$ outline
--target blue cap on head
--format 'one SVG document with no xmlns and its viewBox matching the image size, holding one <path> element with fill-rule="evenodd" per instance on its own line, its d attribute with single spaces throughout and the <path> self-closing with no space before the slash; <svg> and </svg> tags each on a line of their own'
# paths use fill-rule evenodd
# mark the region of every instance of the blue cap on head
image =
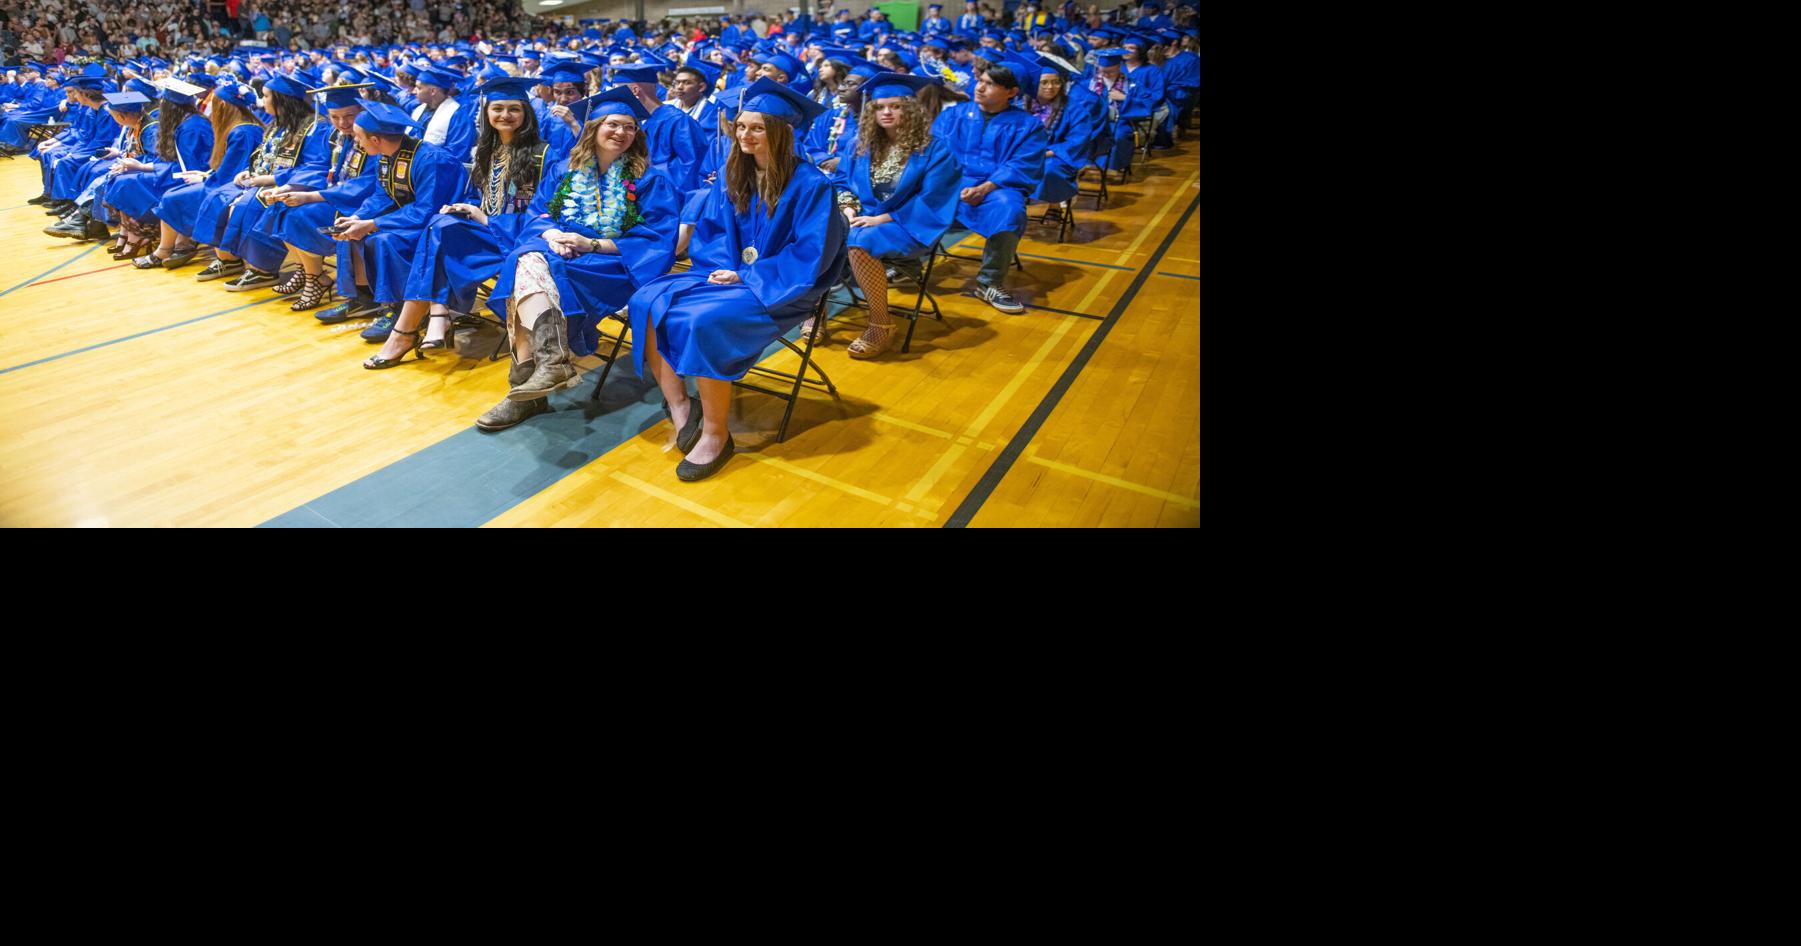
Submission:
<svg viewBox="0 0 1801 946">
<path fill-rule="evenodd" d="M 129 80 L 126 88 L 130 91 L 134 91 L 151 99 L 157 99 L 160 95 L 160 91 L 155 85 L 141 78 Z"/>
<path fill-rule="evenodd" d="M 591 67 L 580 61 L 560 61 L 546 67 L 539 77 L 541 82 L 545 84 L 570 83 L 579 86 L 584 84 Z"/>
<path fill-rule="evenodd" d="M 307 97 L 309 88 L 317 83 L 303 83 L 284 75 L 276 75 L 265 82 L 264 88 L 271 92 L 280 94 L 303 100 Z"/>
<path fill-rule="evenodd" d="M 231 103 L 247 111 L 254 111 L 257 103 L 255 92 L 250 86 L 236 83 L 220 85 L 214 92 L 214 99 Z"/>
<path fill-rule="evenodd" d="M 653 65 L 634 65 L 626 66 L 622 65 L 613 69 L 610 75 L 614 81 L 620 83 L 646 83 L 655 84 L 658 80 L 659 68 Z"/>
<path fill-rule="evenodd" d="M 746 88 L 743 94 L 742 111 L 753 112 L 776 117 L 798 128 L 805 128 L 827 109 L 823 106 L 796 92 L 792 88 L 763 77 Z"/>
<path fill-rule="evenodd" d="M 533 90 L 540 82 L 534 78 L 503 77 L 486 80 L 477 90 L 481 98 L 487 101 L 530 101 Z"/>
<path fill-rule="evenodd" d="M 312 90 L 314 92 L 323 93 L 326 109 L 338 109 L 363 105 L 365 100 L 361 96 L 361 90 L 378 87 L 371 82 L 355 85 L 344 85 Z"/>
<path fill-rule="evenodd" d="M 419 127 L 407 112 L 397 107 L 374 101 L 364 101 L 363 111 L 356 120 L 356 125 L 371 134 L 394 135 L 405 135 Z"/>
<path fill-rule="evenodd" d="M 105 98 L 109 108 L 124 112 L 139 112 L 150 101 L 150 97 L 136 91 L 125 91 L 123 92 L 105 94 Z"/>
<path fill-rule="evenodd" d="M 1096 63 L 1102 66 L 1115 66 L 1120 64 L 1124 54 L 1122 49 L 1111 47 L 1093 51 L 1091 57 Z"/>
<path fill-rule="evenodd" d="M 641 124 L 649 120 L 650 113 L 629 89 L 619 86 L 585 99 L 570 106 L 570 110 L 579 121 L 585 122 L 599 119 L 608 115 L 629 115 Z"/>
<path fill-rule="evenodd" d="M 1043 68 L 1034 60 L 1017 53 L 1009 52 L 996 65 L 1004 66 L 1014 74 L 1018 84 L 1016 88 L 1029 94 L 1036 94 Z"/>
<path fill-rule="evenodd" d="M 792 81 L 804 74 L 804 67 L 792 56 L 784 52 L 777 52 L 763 61 L 781 71 Z"/>
<path fill-rule="evenodd" d="M 421 83 L 437 87 L 453 93 L 460 92 L 464 82 L 464 77 L 444 69 L 434 67 L 419 71 L 417 81 Z"/>
<path fill-rule="evenodd" d="M 933 83 L 930 78 L 916 75 L 896 73 L 885 73 L 868 80 L 860 89 L 865 102 L 879 99 L 909 97 L 917 94 L 919 90 Z"/>
<path fill-rule="evenodd" d="M 715 86 L 723 72 L 719 66 L 696 59 L 692 59 L 681 68 L 698 72 L 705 77 L 706 85 L 709 90 Z"/>
<path fill-rule="evenodd" d="M 1077 73 L 1074 65 L 1058 57 L 1045 53 L 1041 53 L 1036 56 L 1036 61 L 1043 71 L 1057 73 L 1066 81 Z"/>
</svg>

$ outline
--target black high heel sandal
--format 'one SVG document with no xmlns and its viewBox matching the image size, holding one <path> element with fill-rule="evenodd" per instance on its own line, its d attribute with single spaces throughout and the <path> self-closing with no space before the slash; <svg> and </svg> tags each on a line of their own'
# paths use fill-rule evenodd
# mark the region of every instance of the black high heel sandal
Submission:
<svg viewBox="0 0 1801 946">
<path fill-rule="evenodd" d="M 420 351 L 427 351 L 454 350 L 454 335 L 455 327 L 453 317 L 447 312 L 446 314 L 434 316 L 428 315 L 425 325 L 429 326 L 430 320 L 441 318 L 452 323 L 446 328 L 446 333 L 442 338 L 435 340 L 426 340 L 420 344 Z"/>
<path fill-rule="evenodd" d="M 420 361 L 427 360 L 422 348 L 421 336 L 423 331 L 423 325 L 412 331 L 401 330 L 396 327 L 391 329 L 392 334 L 397 334 L 414 339 L 412 348 L 408 352 L 394 359 L 386 359 L 376 355 L 364 363 L 364 368 L 372 370 L 381 370 L 397 366 L 403 363 L 406 359 L 407 354 L 415 354 Z"/>
<path fill-rule="evenodd" d="M 332 297 L 335 292 L 332 285 L 323 274 L 317 277 L 307 276 L 298 300 L 289 309 L 295 312 L 306 311 L 316 308 Z"/>
</svg>

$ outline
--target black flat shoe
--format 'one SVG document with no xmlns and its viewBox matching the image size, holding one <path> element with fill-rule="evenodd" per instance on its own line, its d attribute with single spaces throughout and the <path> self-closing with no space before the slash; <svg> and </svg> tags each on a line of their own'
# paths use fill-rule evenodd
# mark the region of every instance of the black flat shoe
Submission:
<svg viewBox="0 0 1801 946">
<path fill-rule="evenodd" d="M 678 465 L 677 472 L 678 478 L 684 482 L 695 482 L 706 479 L 719 471 L 735 453 L 735 443 L 728 433 L 727 442 L 717 457 L 712 461 L 704 465 L 693 464 L 685 459 Z"/>
<path fill-rule="evenodd" d="M 163 267 L 169 269 L 175 269 L 184 266 L 193 261 L 199 253 L 199 248 L 196 246 L 176 251 L 162 263 Z"/>
<path fill-rule="evenodd" d="M 679 452 L 684 455 L 691 451 L 701 435 L 703 418 L 701 404 L 699 398 L 690 398 L 690 416 L 685 424 L 678 433 L 676 442 Z"/>
</svg>

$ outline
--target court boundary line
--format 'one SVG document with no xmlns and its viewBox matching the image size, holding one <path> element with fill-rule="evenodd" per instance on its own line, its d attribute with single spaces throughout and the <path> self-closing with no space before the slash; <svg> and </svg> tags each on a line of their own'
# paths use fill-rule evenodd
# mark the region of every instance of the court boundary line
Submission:
<svg viewBox="0 0 1801 946">
<path fill-rule="evenodd" d="M 266 299 L 166 326 L 115 339 L 19 365 L 0 369 L 0 376 L 14 372 L 122 343 L 251 308 L 283 297 L 272 296 Z"/>
<path fill-rule="evenodd" d="M 943 528 L 966 528 L 997 487 L 1021 457 L 1030 442 L 1052 413 L 1153 273 L 1156 265 L 1173 245 L 1198 208 L 1200 199 L 1196 196 L 1160 246 L 1140 272 L 1105 320 L 1096 330 L 1022 427 L 947 521 Z"/>
<path fill-rule="evenodd" d="M 28 287 L 34 283 L 72 264 L 100 247 L 100 244 L 96 243 L 75 256 L 52 268 L 28 279 L 4 291 L 0 291 L 0 299 L 20 289 Z"/>
</svg>

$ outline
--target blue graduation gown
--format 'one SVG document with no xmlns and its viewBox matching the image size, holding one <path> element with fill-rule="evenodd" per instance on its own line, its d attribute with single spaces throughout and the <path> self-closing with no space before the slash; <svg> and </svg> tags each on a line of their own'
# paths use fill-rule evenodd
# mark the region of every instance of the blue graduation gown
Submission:
<svg viewBox="0 0 1801 946">
<path fill-rule="evenodd" d="M 115 143 L 120 135 L 120 127 L 105 108 L 86 109 L 81 137 L 69 148 L 64 149 L 54 162 L 46 161 L 45 166 L 49 172 L 46 181 L 48 192 L 57 199 L 72 200 L 81 194 L 81 175 L 89 166 L 96 154 Z"/>
<path fill-rule="evenodd" d="M 820 115 L 814 122 L 806 136 L 804 150 L 807 159 L 816 165 L 834 157 L 842 158 L 855 147 L 859 125 L 859 115 L 847 105 L 839 103 Z M 844 125 L 838 135 L 834 136 L 832 132 L 841 118 Z"/>
<path fill-rule="evenodd" d="M 924 255 L 951 226 L 957 213 L 961 167 L 949 142 L 933 138 L 925 151 L 910 156 L 904 171 L 886 198 L 880 197 L 870 179 L 871 157 L 853 152 L 845 156 L 832 178 L 835 187 L 852 192 L 862 205 L 861 216 L 895 215 L 894 221 L 874 227 L 848 229 L 847 243 L 878 258 L 912 258 Z"/>
<path fill-rule="evenodd" d="M 689 272 L 666 275 L 639 290 L 630 300 L 631 329 L 639 339 L 654 326 L 659 352 L 679 374 L 731 381 L 742 378 L 780 336 L 811 315 L 820 298 L 840 280 L 845 263 L 846 222 L 837 210 L 830 180 L 815 167 L 798 165 L 771 218 L 758 195 L 741 215 L 728 197 L 723 176 L 709 194 L 689 247 L 693 265 Z M 708 283 L 711 272 L 722 269 L 738 272 L 741 282 L 733 286 Z M 641 345 L 633 353 L 640 376 L 645 375 Z M 746 262 L 745 248 L 755 248 L 754 262 Z"/>
<path fill-rule="evenodd" d="M 242 187 L 232 184 L 216 191 L 203 200 L 195 222 L 196 233 L 212 234 L 212 239 L 196 238 L 203 242 L 211 243 L 234 254 L 233 241 L 241 240 L 244 221 L 240 220 L 235 234 L 230 222 L 247 214 L 254 219 L 262 208 L 255 198 L 256 187 Z M 278 129 L 272 135 L 265 137 L 258 147 L 262 166 L 268 167 L 272 165 L 275 153 L 283 147 L 288 132 Z M 254 156 L 252 168 L 258 163 Z"/>
<path fill-rule="evenodd" d="M 275 230 L 280 217 L 288 209 L 285 204 L 276 203 L 266 206 L 255 196 L 254 188 L 234 205 L 219 246 L 246 261 L 249 266 L 264 272 L 277 272 L 288 251 Z M 298 176 L 301 180 L 322 179 L 325 167 L 329 160 L 329 139 L 333 129 L 329 121 L 319 119 L 309 126 L 291 164 L 278 164 L 269 171 L 275 182 L 274 187 L 293 186 Z"/>
<path fill-rule="evenodd" d="M 652 167 L 663 172 L 678 191 L 684 192 L 699 187 L 701 163 L 707 152 L 707 144 L 698 124 L 678 107 L 665 105 L 652 113 L 644 128 Z"/>
<path fill-rule="evenodd" d="M 534 204 L 546 171 L 554 170 L 546 153 L 545 166 L 538 168 L 539 180 L 522 189 L 514 182 L 507 182 L 508 196 L 501 212 L 490 215 L 486 224 L 478 224 L 468 218 L 436 213 L 424 230 L 405 288 L 406 298 L 444 304 L 453 311 L 468 312 L 473 308 L 477 287 L 497 274 L 501 263 L 537 215 L 527 212 Z M 463 193 L 452 202 L 483 205 L 483 183 L 467 177 Z M 560 179 L 561 171 L 555 169 L 555 176 Z"/>
<path fill-rule="evenodd" d="M 551 250 L 541 235 L 552 229 L 580 234 L 596 240 L 601 234 L 573 220 L 554 220 L 546 216 L 549 204 L 567 172 L 566 164 L 546 172 L 546 177 L 517 241 L 501 266 L 489 304 L 504 320 L 512 296 L 519 258 L 530 253 L 542 254 L 557 288 L 563 314 L 568 320 L 570 350 L 577 355 L 593 354 L 598 344 L 598 324 L 608 315 L 624 307 L 638 289 L 666 273 L 673 265 L 681 196 L 666 175 L 652 168 L 635 182 L 642 220 L 615 240 L 619 255 L 589 253 L 566 260 Z"/>
<path fill-rule="evenodd" d="M 1104 130 L 1104 103 L 1096 96 L 1082 89 L 1072 89 L 1063 110 L 1052 127 L 1047 129 L 1050 154 L 1046 157 L 1043 182 L 1034 195 L 1035 200 L 1060 203 L 1073 197 L 1080 191 L 1076 176 L 1090 161 L 1100 135 Z"/>
<path fill-rule="evenodd" d="M 963 176 L 959 190 L 992 181 L 998 186 L 978 207 L 960 201 L 956 221 L 986 238 L 1002 232 L 1024 232 L 1027 199 L 1041 185 L 1049 139 L 1039 121 L 1018 107 L 1010 107 L 984 122 L 984 115 L 974 101 L 960 104 L 942 113 L 933 128 L 934 135 L 948 140 L 962 164 Z"/>
<path fill-rule="evenodd" d="M 178 160 L 166 162 L 157 157 L 147 162 L 154 164 L 154 170 L 122 175 L 108 188 L 106 201 L 134 219 L 147 220 L 167 192 L 179 185 L 173 176 L 183 169 L 207 171 L 215 138 L 210 120 L 200 114 L 189 115 L 175 130 Z M 163 133 L 159 122 L 158 137 Z"/>
<path fill-rule="evenodd" d="M 351 139 L 345 139 L 327 178 L 317 190 L 324 201 L 287 209 L 279 220 L 279 236 L 286 245 L 316 256 L 335 256 L 339 242 L 319 232 L 319 228 L 330 226 L 337 216 L 353 214 L 379 187 L 379 162 L 362 152 Z M 340 285 L 344 282 L 340 273 Z"/>
<path fill-rule="evenodd" d="M 259 125 L 246 124 L 231 128 L 219 166 L 210 170 L 208 178 L 200 183 L 176 186 L 166 192 L 157 208 L 157 216 L 177 231 L 200 243 L 211 243 L 218 238 L 217 232 L 205 233 L 196 232 L 202 206 L 211 195 L 228 191 L 234 196 L 242 190 L 232 183 L 233 178 L 248 167 L 252 156 L 262 142 L 263 130 Z"/>
<path fill-rule="evenodd" d="M 360 254 L 374 298 L 383 304 L 398 304 L 406 299 L 405 286 L 411 270 L 414 251 L 421 241 L 424 229 L 442 206 L 454 202 L 462 191 L 467 174 L 460 160 L 447 150 L 418 141 L 407 176 L 411 183 L 411 198 L 401 205 L 380 183 L 353 215 L 361 220 L 378 220 L 376 232 L 360 240 L 336 240 L 339 289 L 344 296 L 353 295 L 355 286 L 351 254 Z M 365 164 L 378 164 L 378 174 L 396 165 L 396 155 Z"/>
</svg>

